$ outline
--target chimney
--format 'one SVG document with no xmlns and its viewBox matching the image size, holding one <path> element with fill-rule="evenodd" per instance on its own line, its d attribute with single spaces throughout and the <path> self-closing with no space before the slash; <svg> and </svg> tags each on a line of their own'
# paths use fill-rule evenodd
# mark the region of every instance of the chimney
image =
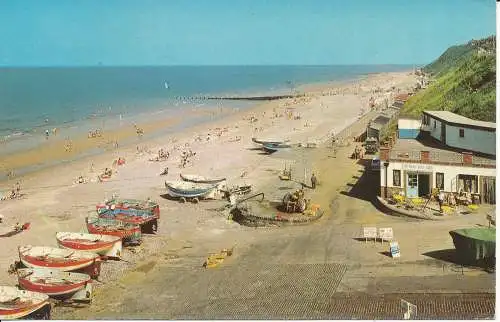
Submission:
<svg viewBox="0 0 500 322">
<path fill-rule="evenodd" d="M 429 151 L 420 151 L 420 158 L 421 162 L 428 163 L 432 160 L 430 160 L 430 155 Z"/>
<path fill-rule="evenodd" d="M 388 161 L 389 159 L 389 148 L 385 147 L 380 147 L 380 160 L 383 161 Z"/>
<path fill-rule="evenodd" d="M 468 152 L 463 152 L 462 155 L 463 160 L 462 163 L 465 164 L 472 164 L 473 162 L 473 157 L 472 153 Z"/>
</svg>

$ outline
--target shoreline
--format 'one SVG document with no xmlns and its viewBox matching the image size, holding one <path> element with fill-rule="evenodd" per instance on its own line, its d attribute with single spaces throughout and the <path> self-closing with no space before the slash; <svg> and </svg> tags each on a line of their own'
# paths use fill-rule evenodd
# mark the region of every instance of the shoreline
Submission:
<svg viewBox="0 0 500 322">
<path fill-rule="evenodd" d="M 160 110 L 154 113 L 149 113 L 145 120 L 141 120 L 136 124 L 146 132 L 145 136 L 139 140 L 133 129 L 134 123 L 130 116 L 121 124 L 103 132 L 102 137 L 88 138 L 85 131 L 67 141 L 66 135 L 62 133 L 55 135 L 51 134 L 48 140 L 42 140 L 43 134 L 38 134 L 43 143 L 35 148 L 31 148 L 2 155 L 0 161 L 0 189 L 10 181 L 8 177 L 9 172 L 13 171 L 17 178 L 11 181 L 22 180 L 27 175 L 33 174 L 66 162 L 77 162 L 83 160 L 90 160 L 108 152 L 116 150 L 113 146 L 116 141 L 120 147 L 129 148 L 135 144 L 146 143 L 163 135 L 174 135 L 189 130 L 193 127 L 188 120 L 185 125 L 173 131 L 162 131 L 162 128 L 175 126 L 180 124 L 182 120 L 199 118 L 194 125 L 208 124 L 216 119 L 222 119 L 236 112 L 252 111 L 255 107 L 258 111 L 260 105 L 272 103 L 274 100 L 254 101 L 244 108 L 232 107 L 230 103 L 237 104 L 235 100 L 229 101 L 223 100 L 227 106 L 221 107 L 211 106 L 198 108 L 191 106 L 184 110 L 168 110 L 169 117 L 157 120 L 151 115 L 160 114 L 167 110 Z M 314 83 L 299 86 L 300 96 L 278 99 L 277 102 L 298 99 L 318 95 L 325 95 L 324 91 L 333 88 L 338 90 L 328 92 L 337 95 L 341 93 L 340 88 L 345 88 L 364 79 L 382 77 L 394 73 L 388 72 L 359 75 L 352 79 Z M 71 143 L 72 151 L 64 151 L 67 143 Z M 395 72 L 395 74 L 407 73 L 407 71 Z M 103 118 L 100 122 L 106 122 Z"/>
</svg>

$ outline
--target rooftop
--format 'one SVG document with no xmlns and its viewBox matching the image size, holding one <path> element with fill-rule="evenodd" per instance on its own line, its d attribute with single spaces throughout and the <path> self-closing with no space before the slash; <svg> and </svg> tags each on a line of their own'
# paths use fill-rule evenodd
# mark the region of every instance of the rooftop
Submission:
<svg viewBox="0 0 500 322">
<path fill-rule="evenodd" d="M 429 151 L 429 158 L 428 163 L 459 165 L 463 165 L 463 155 L 465 151 L 461 151 L 444 146 L 433 140 L 413 139 L 397 139 L 394 145 L 390 150 L 389 156 L 389 160 L 395 161 L 418 162 L 424 162 L 421 158 L 421 151 Z M 472 166 L 495 167 L 496 161 L 495 156 L 478 155 L 477 153 L 472 153 Z"/>
<path fill-rule="evenodd" d="M 451 123 L 467 125 L 487 128 L 496 129 L 496 123 L 475 120 L 453 113 L 449 111 L 424 111 L 423 113 L 447 123 Z"/>
<path fill-rule="evenodd" d="M 399 94 L 395 96 L 395 100 L 398 101 L 406 102 L 409 99 L 410 95 L 409 93 L 405 93 L 403 94 Z"/>
</svg>

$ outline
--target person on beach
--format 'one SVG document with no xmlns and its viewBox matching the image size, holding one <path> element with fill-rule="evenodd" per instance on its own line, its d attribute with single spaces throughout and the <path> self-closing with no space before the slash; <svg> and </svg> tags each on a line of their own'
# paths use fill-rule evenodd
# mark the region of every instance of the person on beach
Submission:
<svg viewBox="0 0 500 322">
<path fill-rule="evenodd" d="M 45 131 L 46 139 L 48 139 L 50 134 L 49 135 L 49 131 L 47 128 Z"/>
<path fill-rule="evenodd" d="M 442 214 L 443 211 L 442 208 L 444 201 L 445 195 L 444 197 L 444 192 L 441 190 L 439 193 L 438 198 L 439 210 Z"/>
<path fill-rule="evenodd" d="M 315 189 L 317 184 L 317 179 L 314 173 L 312 173 L 311 180 L 311 185 L 312 189 Z"/>
</svg>

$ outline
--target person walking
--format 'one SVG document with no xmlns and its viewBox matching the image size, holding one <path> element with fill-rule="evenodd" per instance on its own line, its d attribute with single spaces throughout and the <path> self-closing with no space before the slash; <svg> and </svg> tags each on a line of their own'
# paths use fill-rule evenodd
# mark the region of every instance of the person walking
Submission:
<svg viewBox="0 0 500 322">
<path fill-rule="evenodd" d="M 312 173 L 311 180 L 311 185 L 312 189 L 315 189 L 317 184 L 317 179 L 314 173 Z"/>
</svg>

